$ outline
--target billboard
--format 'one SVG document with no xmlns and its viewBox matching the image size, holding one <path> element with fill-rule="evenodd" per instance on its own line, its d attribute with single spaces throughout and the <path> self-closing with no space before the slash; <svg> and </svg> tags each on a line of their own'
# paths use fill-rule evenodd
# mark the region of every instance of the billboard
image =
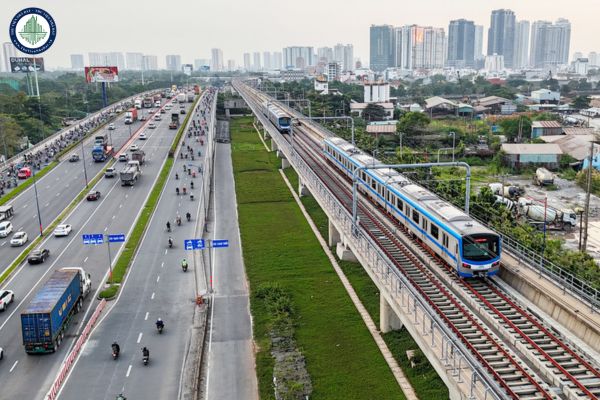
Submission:
<svg viewBox="0 0 600 400">
<path fill-rule="evenodd" d="M 94 66 L 92 67 L 85 67 L 85 75 L 87 83 L 106 82 L 119 82 L 118 73 L 118 68 L 115 66 Z"/>
<path fill-rule="evenodd" d="M 38 72 L 44 72 L 44 61 L 42 57 L 10 57 L 10 64 L 11 72 L 15 73 L 18 72 L 34 72 L 34 70 Z M 34 61 L 35 63 L 35 69 L 34 66 Z"/>
<path fill-rule="evenodd" d="M 191 74 L 193 70 L 193 65 L 191 64 L 183 64 L 182 67 L 183 73 L 186 75 L 191 76 Z"/>
</svg>

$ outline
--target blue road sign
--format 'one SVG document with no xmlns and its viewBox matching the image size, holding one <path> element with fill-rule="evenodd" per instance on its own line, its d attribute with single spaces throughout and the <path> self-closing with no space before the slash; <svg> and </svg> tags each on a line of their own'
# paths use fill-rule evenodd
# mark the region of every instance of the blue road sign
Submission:
<svg viewBox="0 0 600 400">
<path fill-rule="evenodd" d="M 185 250 L 201 250 L 205 248 L 205 243 L 204 239 L 187 239 L 189 240 L 184 240 L 184 246 Z"/>
<path fill-rule="evenodd" d="M 82 234 L 83 244 L 95 244 L 93 245 L 99 244 L 103 244 L 104 242 L 104 235 L 102 234 Z"/>
<path fill-rule="evenodd" d="M 212 240 L 212 247 L 215 248 L 224 248 L 229 247 L 229 243 L 228 240 Z"/>
<path fill-rule="evenodd" d="M 110 243 L 123 242 L 125 242 L 125 234 L 111 234 L 113 235 L 108 235 L 108 239 Z"/>
</svg>

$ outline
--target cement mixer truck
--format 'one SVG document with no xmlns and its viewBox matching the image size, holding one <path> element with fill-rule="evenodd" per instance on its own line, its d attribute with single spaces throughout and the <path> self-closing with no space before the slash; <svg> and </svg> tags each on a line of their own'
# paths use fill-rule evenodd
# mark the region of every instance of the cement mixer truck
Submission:
<svg viewBox="0 0 600 400">
<path fill-rule="evenodd" d="M 544 229 L 544 220 L 546 224 L 546 229 L 551 230 L 561 230 L 570 231 L 577 225 L 577 217 L 575 211 L 568 209 L 561 210 L 548 206 L 545 207 L 543 204 L 535 204 L 531 199 L 523 198 L 519 198 L 517 213 L 521 218 L 525 218 L 527 222 L 539 229 Z"/>
</svg>

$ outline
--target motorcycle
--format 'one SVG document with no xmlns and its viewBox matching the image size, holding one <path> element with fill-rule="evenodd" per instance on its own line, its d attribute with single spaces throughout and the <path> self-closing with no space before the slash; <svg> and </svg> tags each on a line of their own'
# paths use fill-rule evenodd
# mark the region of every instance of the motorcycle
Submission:
<svg viewBox="0 0 600 400">
<path fill-rule="evenodd" d="M 164 323 L 158 323 L 157 321 L 156 326 L 159 334 L 162 334 L 162 332 L 164 328 Z"/>
<path fill-rule="evenodd" d="M 194 185 L 193 181 L 189 183 L 191 184 L 190 185 L 191 189 L 194 189 Z"/>
<path fill-rule="evenodd" d="M 173 242 L 172 238 L 169 238 L 168 241 L 169 248 L 172 248 L 173 246 Z"/>
<path fill-rule="evenodd" d="M 177 216 L 176 221 L 177 225 L 180 226 L 181 224 L 181 217 Z"/>
<path fill-rule="evenodd" d="M 142 360 L 144 365 L 147 365 L 149 361 L 149 351 L 148 349 L 144 347 L 142 350 L 143 356 Z"/>
<path fill-rule="evenodd" d="M 189 223 L 191 219 L 191 214 L 189 212 L 187 213 L 186 214 L 186 218 Z"/>
<path fill-rule="evenodd" d="M 178 174 L 176 172 L 175 177 L 175 179 L 178 180 L 179 178 Z"/>
<path fill-rule="evenodd" d="M 193 201 L 194 200 L 194 196 L 191 192 L 190 194 L 190 200 Z"/>
<path fill-rule="evenodd" d="M 185 272 L 187 272 L 188 266 L 187 262 L 183 262 L 185 263 L 182 263 L 182 270 Z"/>
<path fill-rule="evenodd" d="M 187 193 L 186 187 L 183 187 L 183 195 L 186 195 Z"/>
<path fill-rule="evenodd" d="M 176 194 L 179 195 L 180 193 L 178 186 L 176 189 Z"/>
<path fill-rule="evenodd" d="M 166 223 L 167 231 L 168 232 L 170 233 L 171 231 L 171 226 L 170 222 L 168 222 Z"/>
<path fill-rule="evenodd" d="M 114 344 L 111 346 L 112 350 L 112 356 L 115 361 L 118 357 L 120 352 L 118 345 Z"/>
</svg>

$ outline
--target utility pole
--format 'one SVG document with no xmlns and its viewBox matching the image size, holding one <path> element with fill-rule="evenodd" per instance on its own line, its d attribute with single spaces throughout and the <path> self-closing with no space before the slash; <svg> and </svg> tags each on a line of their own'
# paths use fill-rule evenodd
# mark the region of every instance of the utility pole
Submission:
<svg viewBox="0 0 600 400">
<path fill-rule="evenodd" d="M 590 145 L 588 172 L 586 190 L 585 215 L 584 221 L 585 225 L 585 228 L 583 232 L 583 242 L 581 248 L 581 252 L 586 252 L 587 247 L 588 231 L 589 210 L 590 206 L 590 199 L 592 179 L 592 168 L 594 146 L 595 142 L 593 140 Z"/>
</svg>

